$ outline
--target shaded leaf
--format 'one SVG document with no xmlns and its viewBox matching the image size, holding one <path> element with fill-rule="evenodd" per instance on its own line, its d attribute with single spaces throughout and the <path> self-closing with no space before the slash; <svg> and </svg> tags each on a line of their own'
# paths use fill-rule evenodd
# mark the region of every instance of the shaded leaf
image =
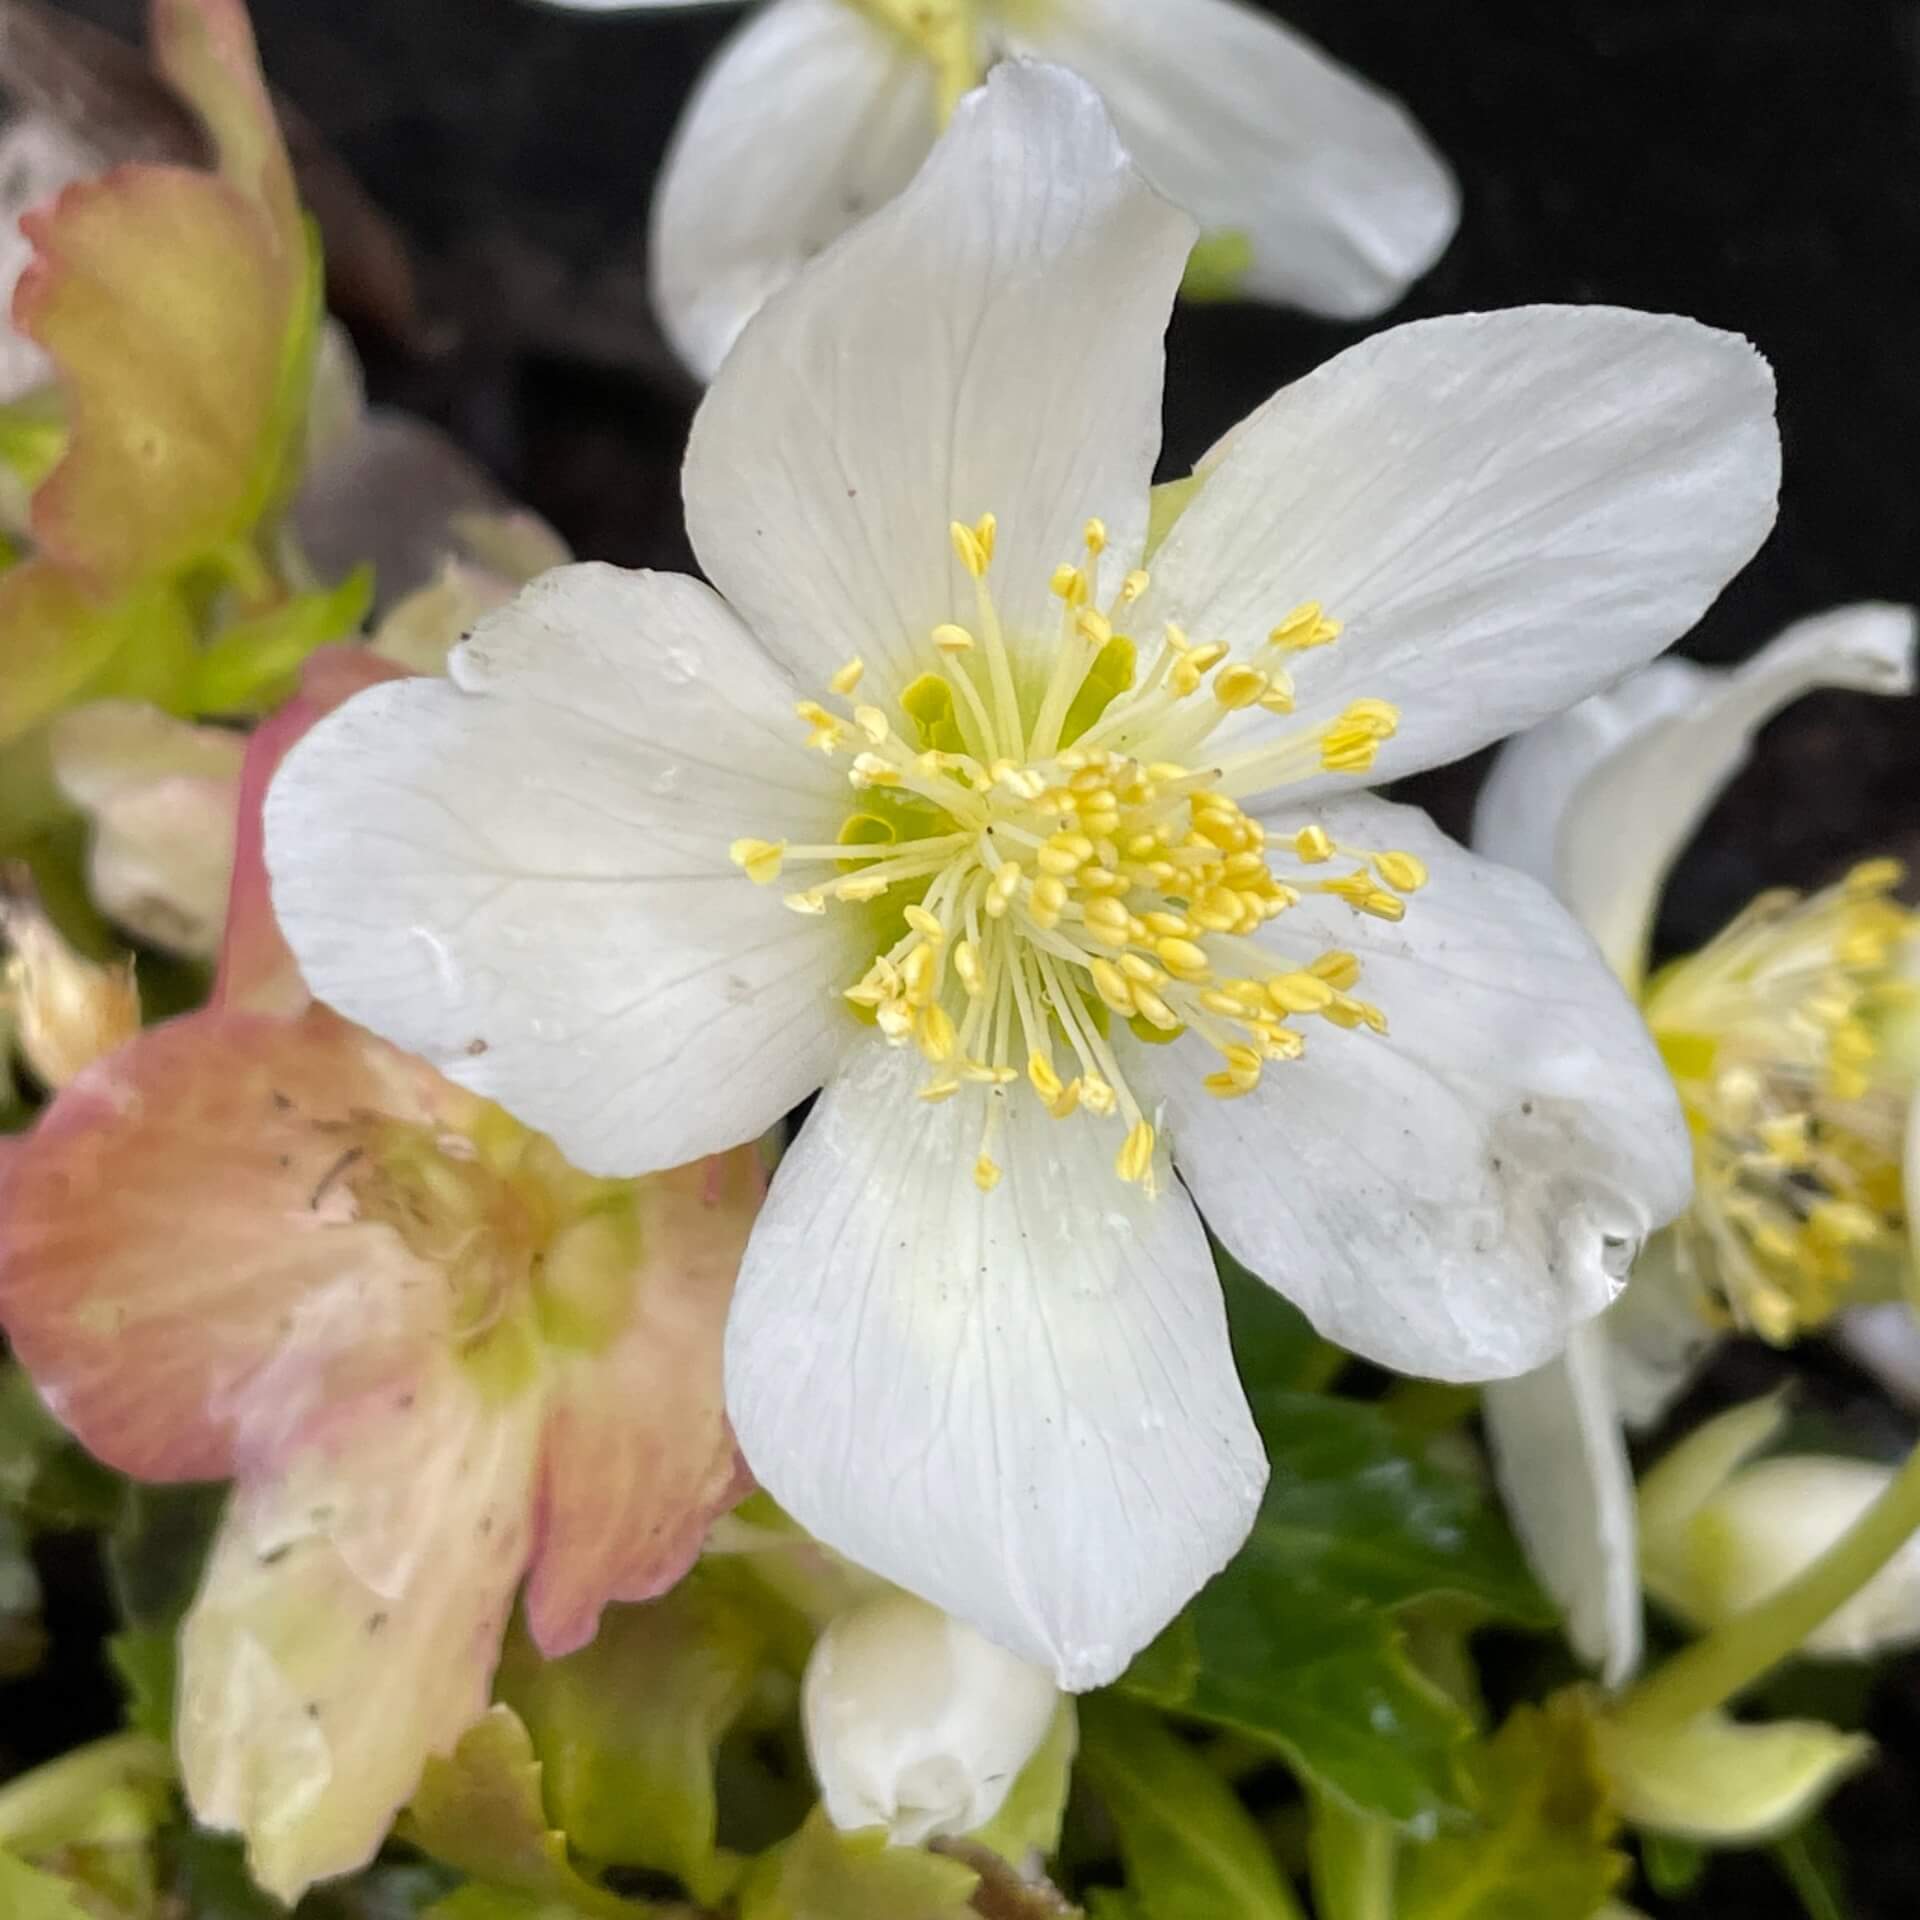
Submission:
<svg viewBox="0 0 1920 1920">
<path fill-rule="evenodd" d="M 1246 1548 L 1129 1670 L 1120 1686 L 1135 1698 L 1237 1730 L 1274 1746 L 1321 1792 L 1403 1823 L 1459 1805 L 1454 1762 L 1472 1732 L 1466 1712 L 1417 1672 L 1406 1654 L 1394 1614 L 1413 1603 L 1445 1598 L 1481 1615 L 1542 1626 L 1552 1619 L 1505 1526 L 1473 1483 L 1425 1464 L 1379 1410 L 1326 1396 L 1270 1391 L 1252 1397 L 1272 1461 L 1271 1483 Z"/>
<path fill-rule="evenodd" d="M 695 1575 L 656 1602 L 607 1609 L 594 1642 L 564 1659 L 544 1662 L 522 1632 L 515 1633 L 499 1672 L 498 1695 L 520 1714 L 543 1764 L 545 1805 L 575 1847 L 593 1859 L 675 1873 L 703 1903 L 716 1901 L 736 1877 L 737 1867 L 717 1856 L 714 1757 L 720 1741 L 750 1698 L 767 1643 L 760 1621 L 739 1596 Z"/>
<path fill-rule="evenodd" d="M 1018 1776 L 999 1812 L 970 1838 L 1003 1859 L 1019 1864 L 1032 1855 L 1050 1857 L 1058 1847 L 1078 1744 L 1078 1715 L 1073 1697 L 1063 1696 L 1044 1740 Z"/>
<path fill-rule="evenodd" d="M 1775 1844 L 1773 1854 L 1810 1920 L 1850 1920 L 1852 1905 L 1847 1886 L 1844 1855 L 1830 1827 L 1818 1818 Z"/>
<path fill-rule="evenodd" d="M 298 684 L 300 666 L 319 648 L 357 633 L 373 602 L 373 577 L 370 569 L 361 566 L 332 588 L 296 595 L 268 612 L 231 624 L 206 646 L 198 659 L 188 703 L 197 714 L 235 715 L 264 711 L 291 695 Z"/>
<path fill-rule="evenodd" d="M 1618 1823 L 1601 1767 L 1592 1719 L 1579 1697 L 1565 1694 L 1542 1708 L 1522 1707 L 1512 1715 L 1496 1739 L 1477 1755 L 1471 1773 L 1477 1814 L 1473 1827 L 1410 1848 L 1403 1854 L 1395 1912 L 1398 1920 L 1536 1920 L 1549 1913 L 1557 1920 L 1586 1920 L 1600 1910 L 1627 1870 L 1628 1860 L 1611 1845 Z"/>
<path fill-rule="evenodd" d="M 643 1911 L 584 1878 L 571 1864 L 565 1835 L 551 1827 L 542 1798 L 541 1769 L 525 1727 L 509 1708 L 498 1704 L 469 1730 L 451 1756 L 430 1758 L 418 1790 L 397 1831 L 447 1865 L 501 1889 L 573 1907 L 596 1920 L 626 1920 Z"/>
<path fill-rule="evenodd" d="M 1106 1803 L 1128 1872 L 1131 1899 L 1147 1920 L 1187 1920 L 1187 1916 L 1232 1914 L 1236 1920 L 1299 1920 L 1300 1908 L 1256 1825 L 1231 1788 L 1194 1748 L 1155 1718 L 1108 1694 L 1083 1700 L 1081 1771 Z"/>
<path fill-rule="evenodd" d="M 1216 1244 L 1213 1250 L 1224 1293 L 1236 1368 L 1250 1397 L 1270 1391 L 1302 1391 L 1326 1386 L 1347 1360 L 1341 1350 L 1320 1338 L 1304 1315 L 1280 1293 L 1259 1279 Z"/>
<path fill-rule="evenodd" d="M 970 1902 L 980 1876 L 960 1862 L 915 1849 L 889 1846 L 884 1829 L 839 1833 L 817 1808 L 799 1832 L 757 1862 L 741 1889 L 739 1920 L 974 1920 Z"/>
</svg>

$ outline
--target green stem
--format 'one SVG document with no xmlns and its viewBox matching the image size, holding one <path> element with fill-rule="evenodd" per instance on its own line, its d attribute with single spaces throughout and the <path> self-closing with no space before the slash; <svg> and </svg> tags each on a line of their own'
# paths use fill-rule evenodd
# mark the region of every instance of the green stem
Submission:
<svg viewBox="0 0 1920 1920">
<path fill-rule="evenodd" d="M 1394 1920 L 1397 1839 L 1393 1826 L 1379 1817 L 1352 1810 L 1329 1797 L 1314 1796 L 1308 1855 L 1316 1909 L 1322 1920 Z"/>
<path fill-rule="evenodd" d="M 64 1832 L 87 1813 L 102 1795 L 121 1786 L 149 1783 L 157 1785 L 171 1781 L 174 1767 L 166 1748 L 143 1734 L 127 1733 L 94 1742 L 20 1776 L 0 1788 L 0 1846 L 15 1847 Z"/>
<path fill-rule="evenodd" d="M 1876 1502 L 1827 1551 L 1768 1599 L 1727 1621 L 1664 1663 L 1629 1693 L 1615 1710 L 1614 1719 L 1643 1729 L 1677 1725 L 1727 1704 L 1800 1647 L 1808 1636 L 1879 1573 L 1920 1528 L 1920 1448 L 1916 1450 Z"/>
</svg>

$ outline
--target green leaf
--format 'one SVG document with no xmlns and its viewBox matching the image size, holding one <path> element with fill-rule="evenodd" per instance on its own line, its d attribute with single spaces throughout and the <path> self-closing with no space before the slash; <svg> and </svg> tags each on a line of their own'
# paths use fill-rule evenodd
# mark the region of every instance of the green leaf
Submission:
<svg viewBox="0 0 1920 1920">
<path fill-rule="evenodd" d="M 130 1728 L 164 1744 L 171 1740 L 177 1680 L 177 1632 L 158 1628 L 129 1628 L 107 1639 L 107 1657 L 121 1683 L 126 1702 L 126 1721 Z"/>
<path fill-rule="evenodd" d="M 737 1877 L 737 1864 L 718 1854 L 714 1759 L 720 1740 L 749 1701 L 767 1648 L 766 1634 L 754 1611 L 736 1594 L 695 1574 L 659 1601 L 609 1609 L 592 1644 L 565 1659 L 544 1662 L 523 1635 L 516 1632 L 501 1666 L 497 1692 L 521 1717 L 543 1762 L 545 1806 L 579 1852 L 597 1860 L 673 1873 L 706 1905 L 717 1902 Z"/>
<path fill-rule="evenodd" d="M 1771 1852 L 1797 1895 L 1810 1920 L 1850 1920 L 1852 1908 L 1846 1880 L 1845 1862 L 1838 1840 L 1823 1820 L 1815 1820 L 1776 1843 Z"/>
<path fill-rule="evenodd" d="M 1081 1771 L 1107 1805 L 1127 1870 L 1131 1895 L 1147 1920 L 1188 1920 L 1188 1916 L 1233 1915 L 1235 1920 L 1300 1920 L 1300 1908 L 1257 1827 L 1235 1794 L 1197 1750 L 1156 1719 L 1108 1693 L 1083 1699 Z"/>
<path fill-rule="evenodd" d="M 451 1756 L 430 1758 L 415 1796 L 397 1832 L 443 1863 L 500 1889 L 570 1906 L 597 1920 L 627 1920 L 646 1910 L 622 1900 L 582 1876 L 571 1863 L 565 1835 L 551 1827 L 542 1797 L 541 1768 L 526 1729 L 510 1708 L 498 1704 L 466 1733 Z"/>
<path fill-rule="evenodd" d="M 188 703 L 195 713 L 223 715 L 260 712 L 278 703 L 296 688 L 300 665 L 318 648 L 357 633 L 371 606 L 374 588 L 372 569 L 363 565 L 333 588 L 298 595 L 271 611 L 230 625 L 205 647 L 198 660 Z"/>
<path fill-rule="evenodd" d="M 428 1910 L 424 1920 L 578 1920 L 580 1910 L 564 1902 L 538 1899 L 528 1895 L 470 1883 L 448 1895 Z"/>
<path fill-rule="evenodd" d="M 1193 247 L 1180 286 L 1181 297 L 1194 302 L 1212 303 L 1236 299 L 1255 260 L 1250 234 L 1241 228 L 1221 228 L 1204 232 Z"/>
<path fill-rule="evenodd" d="M 976 1920 L 970 1902 L 980 1876 L 960 1862 L 910 1848 L 889 1846 L 884 1829 L 840 1833 L 817 1808 L 797 1834 L 757 1861 L 741 1890 L 739 1920 Z"/>
<path fill-rule="evenodd" d="M 10 1854 L 0 1852 L 0 1911 L 9 1920 L 92 1920 L 92 1916 L 79 1903 L 65 1882 L 29 1867 Z"/>
<path fill-rule="evenodd" d="M 107 1543 L 108 1573 L 120 1614 L 131 1626 L 172 1634 L 192 1603 L 211 1542 L 226 1504 L 226 1489 L 219 1485 L 130 1485 Z"/>
<path fill-rule="evenodd" d="M 1579 1697 L 1565 1694 L 1542 1708 L 1521 1707 L 1478 1757 L 1472 1773 L 1478 1814 L 1472 1827 L 1408 1849 L 1402 1856 L 1395 1920 L 1579 1920 L 1599 1912 L 1626 1872 L 1628 1860 L 1611 1845 L 1618 1823 L 1601 1770 L 1592 1720 Z"/>
<path fill-rule="evenodd" d="M 1415 1670 L 1394 1615 L 1413 1603 L 1444 1599 L 1483 1615 L 1543 1626 L 1554 1617 L 1526 1571 L 1509 1533 L 1474 1484 L 1425 1464 L 1379 1410 L 1329 1396 L 1265 1391 L 1252 1399 L 1272 1460 L 1272 1479 L 1258 1519 L 1243 1552 L 1130 1668 L 1120 1686 L 1135 1698 L 1227 1727 L 1272 1745 L 1319 1791 L 1404 1824 L 1459 1806 L 1454 1764 L 1473 1731 L 1465 1711 Z"/>
<path fill-rule="evenodd" d="M 1325 1387 L 1347 1360 L 1341 1350 L 1320 1338 L 1302 1313 L 1273 1288 L 1259 1280 L 1216 1243 L 1213 1253 L 1222 1284 L 1237 1371 L 1250 1397 L 1277 1390 L 1303 1391 Z"/>
<path fill-rule="evenodd" d="M 1696 1843 L 1649 1831 L 1639 1837 L 1643 1872 L 1650 1887 L 1664 1898 L 1677 1898 L 1692 1892 L 1704 1874 L 1710 1857 L 1706 1849 Z"/>
</svg>

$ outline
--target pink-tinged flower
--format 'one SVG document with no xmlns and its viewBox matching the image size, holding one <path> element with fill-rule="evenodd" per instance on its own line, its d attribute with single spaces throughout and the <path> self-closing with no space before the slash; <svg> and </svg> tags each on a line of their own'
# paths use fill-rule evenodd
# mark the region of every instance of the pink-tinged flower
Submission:
<svg viewBox="0 0 1920 1920">
<path fill-rule="evenodd" d="M 345 692 L 393 670 L 346 653 L 321 658 L 303 697 L 255 736 L 244 773 L 234 895 L 214 1005 L 144 1034 L 72 1082 L 0 1172 L 0 1319 L 52 1406 L 101 1459 L 142 1479 L 234 1478 L 237 1487 L 183 1635 L 178 1734 L 185 1782 L 202 1821 L 245 1833 L 260 1882 L 285 1898 L 372 1855 L 431 1752 L 445 1751 L 485 1708 L 500 1638 L 524 1575 L 531 1632 L 550 1655 L 585 1644 L 607 1602 L 655 1595 L 676 1580 L 745 1483 L 722 1404 L 720 1340 L 738 1261 L 763 1185 L 753 1147 L 638 1181 L 589 1177 L 502 1110 L 308 1000 L 273 922 L 260 861 L 258 802 L 281 752 Z"/>
</svg>

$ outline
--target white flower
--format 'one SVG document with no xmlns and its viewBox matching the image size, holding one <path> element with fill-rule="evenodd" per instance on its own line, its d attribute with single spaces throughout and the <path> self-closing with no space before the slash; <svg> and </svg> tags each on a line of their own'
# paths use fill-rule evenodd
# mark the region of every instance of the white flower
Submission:
<svg viewBox="0 0 1920 1920">
<path fill-rule="evenodd" d="M 814 1646 L 802 1684 L 802 1718 L 808 1751 L 829 1819 L 844 1830 L 884 1825 L 895 1844 L 917 1845 L 932 1838 L 970 1833 L 991 1820 L 1050 1729 L 1061 1698 L 1048 1673 L 999 1649 L 963 1623 L 902 1592 L 884 1592 L 832 1620 Z"/>
<path fill-rule="evenodd" d="M 1739 1407 L 1708 1422 L 1674 1447 L 1647 1476 L 1641 1488 L 1641 1564 L 1648 1592 L 1699 1628 L 1711 1628 L 1766 1600 L 1820 1558 L 1873 1506 L 1895 1476 L 1892 1468 L 1836 1456 L 1784 1455 L 1758 1459 L 1785 1422 L 1784 1408 L 1776 1398 Z M 1864 1659 L 1920 1641 L 1920 1537 L 1915 1537 L 1802 1644 L 1813 1655 Z"/>
<path fill-rule="evenodd" d="M 1459 193 L 1450 173 L 1404 108 L 1241 0 L 770 0 L 721 48 L 678 129 L 655 199 L 651 253 L 656 303 L 672 342 L 702 378 L 710 378 L 750 314 L 831 240 L 904 188 L 924 159 L 947 111 L 994 59 L 1010 55 L 1057 61 L 1099 88 L 1127 146 L 1153 182 L 1208 230 L 1209 279 L 1249 296 L 1349 319 L 1389 307 L 1442 253 L 1458 223 Z M 644 8 L 678 0 L 622 0 Z"/>
<path fill-rule="evenodd" d="M 1631 991 L 1642 993 L 1653 914 L 1668 873 L 1718 795 L 1745 762 L 1754 734 L 1773 714 L 1816 685 L 1892 694 L 1911 688 L 1915 622 L 1910 609 L 1865 603 L 1800 622 L 1732 672 L 1664 659 L 1507 746 L 1480 796 L 1474 847 L 1547 881 L 1587 926 Z M 1638 1665 L 1642 1628 L 1632 1478 L 1621 1430 L 1622 1411 L 1637 1423 L 1655 1419 L 1696 1364 L 1713 1331 L 1699 1310 L 1701 1256 L 1686 1233 L 1659 1237 L 1636 1267 L 1633 1286 L 1604 1322 L 1587 1325 L 1538 1376 L 1489 1387 L 1484 1406 L 1502 1486 L 1537 1573 L 1567 1610 L 1571 1642 L 1616 1685 Z M 1647 1000 L 1648 1019 L 1668 1030 L 1668 1052 L 1692 1099 L 1711 1105 L 1726 1088 L 1695 1084 L 1680 1036 L 1690 1020 L 1714 1026 L 1728 1053 L 1746 1050 L 1749 1077 L 1763 1081 L 1765 1046 L 1823 1033 L 1790 1021 L 1756 1019 L 1750 936 L 1767 933 L 1775 960 L 1801 942 L 1817 964 L 1778 968 L 1779 991 L 1802 997 L 1833 977 L 1836 934 L 1880 910 L 1843 889 L 1800 906 L 1765 905 L 1761 917 L 1739 923 Z M 1724 1217 L 1727 1195 L 1775 1151 L 1764 1142 L 1742 1169 L 1703 1165 L 1696 1226 L 1729 1256 L 1716 1281 L 1732 1295 L 1753 1265 L 1741 1224 Z M 1739 1127 L 1701 1128 L 1703 1138 L 1738 1145 Z"/>
<path fill-rule="evenodd" d="M 1241 1543 L 1266 1469 L 1234 1372 L 1200 1210 L 1234 1252 L 1348 1347 L 1403 1370 L 1462 1380 L 1536 1367 L 1612 1296 L 1641 1237 L 1685 1203 L 1688 1155 L 1675 1098 L 1639 1021 L 1586 938 L 1544 889 L 1452 846 L 1421 814 L 1350 791 L 1363 768 L 1389 777 L 1465 753 L 1619 675 L 1690 624 L 1771 523 L 1778 457 L 1767 368 L 1744 342 L 1685 321 L 1606 309 L 1534 309 L 1413 325 L 1371 340 L 1271 400 L 1209 454 L 1183 514 L 1143 568 L 1166 320 L 1193 229 L 1129 163 L 1096 96 L 1060 70 L 1003 63 L 902 198 L 834 248 L 750 326 L 696 419 L 684 480 L 692 540 L 713 583 L 585 565 L 545 575 L 452 656 L 450 682 L 397 682 L 351 702 L 296 749 L 268 802 L 277 906 L 314 990 L 550 1134 L 584 1167 L 640 1171 L 756 1135 L 823 1082 L 827 1090 L 778 1172 L 743 1266 L 729 1331 L 728 1402 L 748 1464 L 801 1526 L 1077 1689 L 1109 1679 Z"/>
</svg>

